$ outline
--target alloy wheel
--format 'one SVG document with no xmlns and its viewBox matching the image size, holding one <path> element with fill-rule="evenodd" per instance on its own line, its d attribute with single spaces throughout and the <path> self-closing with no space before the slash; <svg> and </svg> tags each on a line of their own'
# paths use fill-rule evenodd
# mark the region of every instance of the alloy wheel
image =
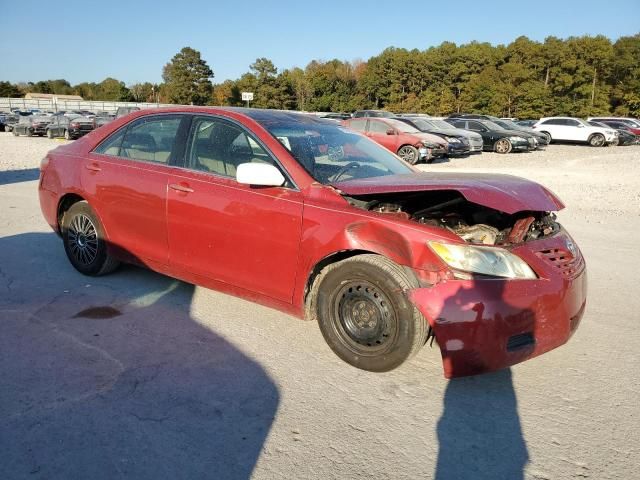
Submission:
<svg viewBox="0 0 640 480">
<path fill-rule="evenodd" d="M 68 228 L 67 242 L 70 252 L 76 261 L 85 266 L 89 266 L 95 261 L 98 251 L 98 237 L 96 227 L 88 216 L 80 214 L 73 218 Z"/>
</svg>

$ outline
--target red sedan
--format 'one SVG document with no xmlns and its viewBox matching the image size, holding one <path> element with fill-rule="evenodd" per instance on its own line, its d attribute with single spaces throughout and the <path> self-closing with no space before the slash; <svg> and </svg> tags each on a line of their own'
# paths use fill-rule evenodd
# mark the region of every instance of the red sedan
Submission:
<svg viewBox="0 0 640 480">
<path fill-rule="evenodd" d="M 354 118 L 344 121 L 344 125 L 351 129 L 362 133 L 387 149 L 397 154 L 400 158 L 413 165 L 423 161 L 429 163 L 435 158 L 444 156 L 448 151 L 448 143 L 439 136 L 420 131 L 414 127 L 396 119 L 384 118 Z"/>
<path fill-rule="evenodd" d="M 434 337 L 440 348 L 447 378 L 501 369 L 565 344 L 577 327 L 586 305 L 586 266 L 578 247 L 552 214 L 564 206 L 554 194 L 538 184 L 511 176 L 419 172 L 374 142 L 337 124 L 301 114 L 262 110 L 183 107 L 135 112 L 104 126 L 77 141 L 52 150 L 42 162 L 39 191 L 42 214 L 53 229 L 60 234 L 70 263 L 85 275 L 107 274 L 123 262 L 137 263 L 173 277 L 240 296 L 306 319 L 317 319 L 324 338 L 336 354 L 350 364 L 373 372 L 395 369 Z"/>
</svg>

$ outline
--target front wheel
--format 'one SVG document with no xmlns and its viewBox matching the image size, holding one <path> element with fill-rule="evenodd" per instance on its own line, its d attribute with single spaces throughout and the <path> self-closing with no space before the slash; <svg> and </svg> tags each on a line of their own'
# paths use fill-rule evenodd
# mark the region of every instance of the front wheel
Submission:
<svg viewBox="0 0 640 480">
<path fill-rule="evenodd" d="M 14 128 L 12 131 L 14 137 L 15 135 L 16 137 L 20 135 L 19 134 L 17 130 L 17 129 Z"/>
<path fill-rule="evenodd" d="M 414 147 L 410 145 L 405 145 L 400 148 L 397 153 L 399 157 L 414 166 L 419 160 L 419 151 Z"/>
<path fill-rule="evenodd" d="M 406 290 L 418 287 L 416 280 L 410 278 L 403 268 L 384 257 L 372 254 L 366 254 L 352 257 L 329 266 L 321 273 L 311 294 L 317 296 L 313 300 L 320 329 L 327 343 L 337 356 L 351 365 L 361 369 L 376 372 L 385 372 L 396 368 L 417 353 L 426 342 L 427 334 L 427 321 L 405 295 Z"/>
<path fill-rule="evenodd" d="M 494 147 L 495 152 L 496 152 L 500 154 L 506 154 L 512 151 L 512 146 L 511 142 L 507 139 L 504 138 L 497 141 Z"/>
<path fill-rule="evenodd" d="M 96 215 L 85 200 L 72 205 L 70 209 L 63 216 L 61 227 L 65 251 L 70 262 L 79 272 L 91 276 L 97 276 L 109 273 L 117 268 L 119 261 L 110 255 L 107 250 L 107 243 L 104 235 L 104 231 Z"/>
<path fill-rule="evenodd" d="M 592 135 L 589 139 L 589 145 L 593 147 L 600 147 L 604 145 L 605 143 L 605 139 L 604 135 L 597 133 Z"/>
</svg>

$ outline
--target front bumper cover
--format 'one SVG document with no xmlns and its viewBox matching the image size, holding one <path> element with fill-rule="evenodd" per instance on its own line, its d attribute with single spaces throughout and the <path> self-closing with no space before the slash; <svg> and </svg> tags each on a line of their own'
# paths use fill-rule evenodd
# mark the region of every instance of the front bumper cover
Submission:
<svg viewBox="0 0 640 480">
<path fill-rule="evenodd" d="M 538 241 L 512 250 L 526 260 L 541 278 L 534 280 L 506 280 L 494 279 L 450 280 L 429 288 L 420 288 L 409 291 L 409 297 L 431 325 L 441 351 L 445 377 L 450 378 L 490 372 L 516 364 L 551 350 L 567 342 L 578 326 L 586 306 L 587 278 L 584 262 L 578 250 L 570 262 L 558 263 L 557 258 L 566 258 L 573 244 L 569 236 L 562 232 L 552 238 Z"/>
</svg>

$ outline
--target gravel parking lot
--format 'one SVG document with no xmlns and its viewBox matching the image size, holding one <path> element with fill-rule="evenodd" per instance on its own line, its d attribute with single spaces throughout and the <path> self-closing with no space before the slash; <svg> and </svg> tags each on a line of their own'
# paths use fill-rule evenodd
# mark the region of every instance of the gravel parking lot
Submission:
<svg viewBox="0 0 640 480">
<path fill-rule="evenodd" d="M 130 266 L 104 278 L 84 278 L 68 264 L 61 243 L 41 218 L 37 196 L 39 159 L 59 141 L 0 135 L 0 479 L 220 478 L 531 479 L 637 479 L 640 462 L 640 337 L 638 325 L 640 306 L 636 277 L 640 269 L 640 147 L 594 148 L 552 144 L 546 151 L 511 155 L 484 154 L 421 166 L 425 170 L 467 171 L 509 173 L 539 181 L 559 195 L 568 207 L 558 215 L 581 247 L 588 263 L 590 288 L 587 310 L 578 332 L 567 345 L 538 358 L 497 373 L 449 381 L 443 379 L 438 349 L 425 348 L 411 363 L 384 375 L 357 370 L 340 361 L 326 346 L 315 323 L 303 322 L 261 306 Z"/>
</svg>

